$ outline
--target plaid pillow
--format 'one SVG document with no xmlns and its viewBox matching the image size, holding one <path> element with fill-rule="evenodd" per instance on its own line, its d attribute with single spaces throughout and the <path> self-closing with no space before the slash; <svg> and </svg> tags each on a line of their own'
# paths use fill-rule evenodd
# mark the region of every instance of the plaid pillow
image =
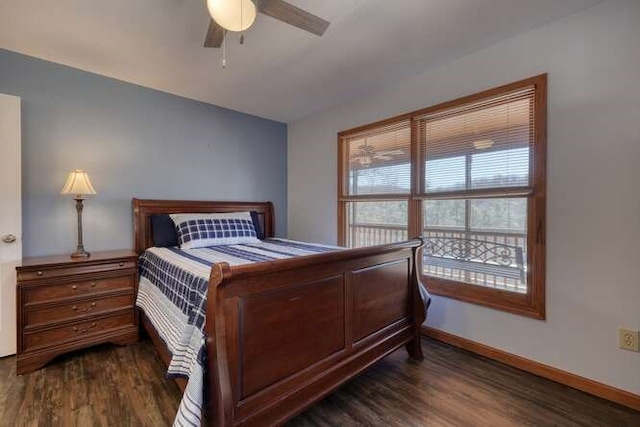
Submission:
<svg viewBox="0 0 640 427">
<path fill-rule="evenodd" d="M 223 245 L 251 243 L 260 243 L 249 212 L 236 212 L 234 213 L 206 214 L 171 214 L 170 216 L 174 223 L 177 231 L 179 244 L 181 249 L 189 249 L 212 246 Z"/>
</svg>

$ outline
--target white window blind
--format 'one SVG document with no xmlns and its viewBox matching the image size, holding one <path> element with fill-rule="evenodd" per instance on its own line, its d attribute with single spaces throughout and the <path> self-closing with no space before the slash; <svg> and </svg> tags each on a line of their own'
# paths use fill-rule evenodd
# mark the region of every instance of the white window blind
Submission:
<svg viewBox="0 0 640 427">
<path fill-rule="evenodd" d="M 348 169 L 346 187 L 346 195 L 351 196 L 385 194 L 410 194 L 411 172 L 410 156 L 411 146 L 411 132 L 409 119 L 375 128 L 359 133 L 343 137 L 347 157 L 346 168 Z"/>
<path fill-rule="evenodd" d="M 531 186 L 532 147 L 534 139 L 534 88 L 530 87 L 477 102 L 417 117 L 420 145 L 422 174 L 421 193 L 426 198 L 449 194 L 462 195 L 475 193 L 482 194 L 499 193 L 503 191 L 520 194 L 527 194 Z"/>
</svg>

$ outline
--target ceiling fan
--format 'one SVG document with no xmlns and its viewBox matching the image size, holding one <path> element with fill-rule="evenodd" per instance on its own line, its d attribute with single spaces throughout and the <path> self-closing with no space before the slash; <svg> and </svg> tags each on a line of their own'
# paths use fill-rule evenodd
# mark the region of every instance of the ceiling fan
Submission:
<svg viewBox="0 0 640 427">
<path fill-rule="evenodd" d="M 298 7 L 284 0 L 207 0 L 207 6 L 212 18 L 204 42 L 204 47 L 211 48 L 219 48 L 223 43 L 226 31 L 242 32 L 251 26 L 255 20 L 257 13 L 261 13 L 283 22 L 319 36 L 322 36 L 331 23 Z M 243 42 L 242 35 L 239 43 Z"/>
<path fill-rule="evenodd" d="M 351 157 L 352 161 L 357 161 L 361 166 L 367 167 L 371 165 L 374 160 L 379 160 L 384 161 L 391 160 L 397 156 L 400 156 L 404 154 L 404 151 L 399 149 L 393 150 L 382 150 L 378 151 L 373 147 L 369 145 L 365 143 L 357 147 L 358 153 L 357 153 Z"/>
</svg>

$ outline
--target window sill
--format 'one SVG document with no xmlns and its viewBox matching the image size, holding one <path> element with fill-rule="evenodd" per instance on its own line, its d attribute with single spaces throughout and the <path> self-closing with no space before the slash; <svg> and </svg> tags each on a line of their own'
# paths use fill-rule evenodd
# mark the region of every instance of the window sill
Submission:
<svg viewBox="0 0 640 427">
<path fill-rule="evenodd" d="M 540 320 L 545 320 L 546 318 L 544 299 L 544 295 L 532 295 L 531 290 L 531 286 L 529 293 L 523 294 L 497 289 L 468 284 L 422 275 L 421 279 L 431 294 L 445 297 L 490 308 Z"/>
</svg>

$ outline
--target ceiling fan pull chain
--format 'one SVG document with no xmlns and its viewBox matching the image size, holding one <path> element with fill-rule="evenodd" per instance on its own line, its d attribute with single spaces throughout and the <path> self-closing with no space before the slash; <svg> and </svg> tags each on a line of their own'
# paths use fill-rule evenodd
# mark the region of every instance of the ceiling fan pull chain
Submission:
<svg viewBox="0 0 640 427">
<path fill-rule="evenodd" d="M 227 36 L 227 30 L 224 30 L 223 35 L 223 52 L 222 67 L 225 68 L 226 68 L 227 62 L 227 46 L 226 42 Z"/>
<path fill-rule="evenodd" d="M 240 1 L 240 18 L 241 28 L 243 28 L 243 2 L 242 0 L 238 0 Z M 241 32 L 239 42 L 241 46 L 244 42 L 244 36 L 243 32 Z"/>
</svg>

